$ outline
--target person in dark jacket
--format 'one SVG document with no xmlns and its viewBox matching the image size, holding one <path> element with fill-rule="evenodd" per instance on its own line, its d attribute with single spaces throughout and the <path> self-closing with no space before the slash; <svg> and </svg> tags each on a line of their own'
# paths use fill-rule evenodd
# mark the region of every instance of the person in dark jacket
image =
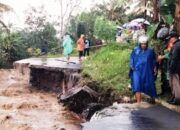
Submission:
<svg viewBox="0 0 180 130">
<path fill-rule="evenodd" d="M 86 57 L 86 55 L 89 56 L 90 46 L 90 41 L 87 35 L 86 36 L 84 42 L 85 43 L 84 50 L 84 57 Z"/>
<path fill-rule="evenodd" d="M 158 57 L 159 64 L 159 68 L 161 71 L 161 91 L 162 89 L 161 93 L 162 95 L 165 94 L 169 94 L 171 91 L 169 84 L 169 75 L 168 64 L 170 56 L 170 52 L 174 44 L 178 38 L 178 34 L 177 31 L 174 30 L 170 32 L 162 41 L 162 46 L 161 44 L 162 49 L 161 52 Z"/>
<path fill-rule="evenodd" d="M 175 43 L 171 51 L 170 56 L 169 66 L 170 78 L 170 85 L 172 93 L 172 97 L 170 101 L 168 102 L 172 104 L 179 105 L 180 103 L 180 40 L 178 39 Z"/>
<path fill-rule="evenodd" d="M 42 41 L 41 50 L 41 52 L 44 56 L 45 53 L 45 56 L 48 52 L 48 40 L 47 40 L 44 38 L 42 37 L 44 36 L 40 37 Z"/>
</svg>

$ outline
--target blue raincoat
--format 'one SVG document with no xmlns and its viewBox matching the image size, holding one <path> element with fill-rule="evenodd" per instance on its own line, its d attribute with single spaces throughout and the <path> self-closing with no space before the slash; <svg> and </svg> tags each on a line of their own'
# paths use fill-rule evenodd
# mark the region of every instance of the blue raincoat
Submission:
<svg viewBox="0 0 180 130">
<path fill-rule="evenodd" d="M 130 61 L 130 74 L 132 90 L 134 93 L 137 92 L 142 92 L 152 97 L 155 97 L 156 95 L 155 80 L 154 69 L 156 66 L 156 57 L 153 49 L 149 49 L 149 48 L 144 49 L 144 50 L 139 47 L 135 47 L 137 48 L 134 48 L 131 54 Z"/>
<path fill-rule="evenodd" d="M 65 56 L 70 55 L 68 54 L 72 53 L 73 48 L 72 44 L 73 42 L 69 35 L 66 35 L 64 39 L 63 44 L 64 51 L 63 52 Z"/>
</svg>

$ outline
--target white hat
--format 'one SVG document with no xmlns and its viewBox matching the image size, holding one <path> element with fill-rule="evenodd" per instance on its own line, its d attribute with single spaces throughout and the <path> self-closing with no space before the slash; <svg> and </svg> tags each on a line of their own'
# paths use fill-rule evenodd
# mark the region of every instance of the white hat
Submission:
<svg viewBox="0 0 180 130">
<path fill-rule="evenodd" d="M 139 36 L 139 40 L 138 38 L 139 43 L 147 43 L 148 41 L 148 37 L 146 35 L 143 35 Z"/>
</svg>

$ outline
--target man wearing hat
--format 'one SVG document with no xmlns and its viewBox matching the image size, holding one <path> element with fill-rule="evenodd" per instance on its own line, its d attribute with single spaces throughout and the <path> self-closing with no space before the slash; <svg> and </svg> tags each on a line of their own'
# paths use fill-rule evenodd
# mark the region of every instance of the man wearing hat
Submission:
<svg viewBox="0 0 180 130">
<path fill-rule="evenodd" d="M 141 94 L 142 92 L 150 96 L 151 97 L 155 97 L 156 95 L 155 83 L 156 67 L 156 56 L 153 49 L 148 48 L 148 37 L 145 35 L 143 35 L 139 37 L 139 46 L 133 49 L 130 59 L 130 74 L 132 90 L 135 95 L 138 104 L 142 103 L 141 102 Z"/>
</svg>

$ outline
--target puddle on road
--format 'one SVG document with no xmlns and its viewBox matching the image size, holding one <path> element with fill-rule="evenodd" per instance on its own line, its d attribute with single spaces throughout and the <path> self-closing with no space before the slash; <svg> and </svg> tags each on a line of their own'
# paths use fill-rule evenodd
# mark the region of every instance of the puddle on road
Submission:
<svg viewBox="0 0 180 130">
<path fill-rule="evenodd" d="M 28 77 L 23 75 L 23 76 L 18 73 L 17 71 L 13 70 L 0 70 L 0 76 L 1 74 L 0 81 L 0 121 L 1 125 L 2 125 L 9 130 L 60 130 L 60 128 L 64 128 L 67 130 L 81 130 L 81 128 L 79 124 L 83 122 L 83 120 L 77 115 L 73 113 L 66 110 L 65 109 L 62 105 L 58 104 L 57 100 L 56 95 L 51 93 L 45 92 L 40 92 L 29 87 L 28 81 Z"/>
</svg>

